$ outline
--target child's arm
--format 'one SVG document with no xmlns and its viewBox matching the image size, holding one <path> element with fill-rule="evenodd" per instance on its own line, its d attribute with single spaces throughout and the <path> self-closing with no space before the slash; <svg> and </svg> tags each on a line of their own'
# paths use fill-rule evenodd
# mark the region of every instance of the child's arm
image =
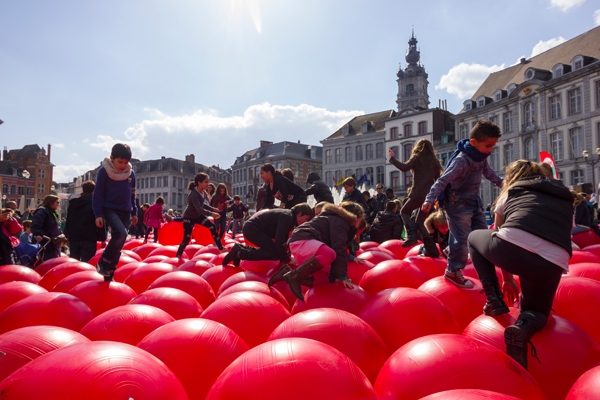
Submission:
<svg viewBox="0 0 600 400">
<path fill-rule="evenodd" d="M 405 163 L 403 163 L 396 159 L 394 154 L 392 150 L 390 150 L 392 149 L 388 150 L 388 154 L 390 157 L 390 163 L 392 164 L 401 171 L 405 172 L 410 170 L 414 168 L 416 157 L 412 157 Z"/>
<path fill-rule="evenodd" d="M 489 165 L 486 160 L 486 162 L 483 171 L 483 176 L 488 180 L 495 184 L 500 188 L 502 187 L 502 178 L 499 177 L 496 173 Z"/>
<path fill-rule="evenodd" d="M 465 177 L 468 171 L 469 165 L 467 160 L 463 157 L 456 157 L 450 164 L 441 176 L 439 177 L 431 188 L 429 193 L 426 197 L 425 201 L 422 207 L 422 211 L 428 212 L 437 198 L 446 187 L 454 181 Z"/>
</svg>

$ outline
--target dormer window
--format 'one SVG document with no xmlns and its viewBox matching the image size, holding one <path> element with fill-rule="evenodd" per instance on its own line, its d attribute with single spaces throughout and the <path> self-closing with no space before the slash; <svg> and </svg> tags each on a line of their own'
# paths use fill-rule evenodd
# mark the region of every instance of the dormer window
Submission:
<svg viewBox="0 0 600 400">
<path fill-rule="evenodd" d="M 500 89 L 499 89 L 494 92 L 494 101 L 498 101 L 502 99 L 503 97 L 503 91 Z"/>
<path fill-rule="evenodd" d="M 151 166 L 152 165 L 148 164 L 146 166 L 146 171 L 149 172 L 150 172 L 151 168 Z"/>
<path fill-rule="evenodd" d="M 158 170 L 161 171 L 163 170 L 163 164 L 162 162 L 158 164 Z"/>
<path fill-rule="evenodd" d="M 372 124 L 368 121 L 362 124 L 361 125 L 361 133 L 365 134 L 366 133 L 369 131 L 371 125 Z"/>
<path fill-rule="evenodd" d="M 525 75 L 525 80 L 527 81 L 533 79 L 535 75 L 535 71 L 532 69 L 530 68 L 526 70 Z"/>
<path fill-rule="evenodd" d="M 348 137 L 350 129 L 349 125 L 347 125 L 342 128 L 342 136 L 346 137 L 347 135 Z"/>
<path fill-rule="evenodd" d="M 562 64 L 558 65 L 553 68 L 553 78 L 557 78 L 563 75 L 563 68 Z"/>
<path fill-rule="evenodd" d="M 471 110 L 471 102 L 467 102 L 466 104 L 465 102 L 465 110 Z"/>
<path fill-rule="evenodd" d="M 485 106 L 486 104 L 486 97 L 484 96 L 479 96 L 477 99 L 477 107 L 480 108 Z"/>
<path fill-rule="evenodd" d="M 573 72 L 574 71 L 582 68 L 583 66 L 583 56 L 579 55 L 573 58 L 571 64 Z"/>
<path fill-rule="evenodd" d="M 507 90 L 507 91 L 509 95 L 515 90 L 517 85 L 514 83 L 512 83 L 508 85 Z"/>
</svg>

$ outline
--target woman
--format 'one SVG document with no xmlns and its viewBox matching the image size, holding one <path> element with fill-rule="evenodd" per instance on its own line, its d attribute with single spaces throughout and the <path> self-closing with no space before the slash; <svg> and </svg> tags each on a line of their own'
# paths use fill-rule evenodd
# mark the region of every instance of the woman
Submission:
<svg viewBox="0 0 600 400">
<path fill-rule="evenodd" d="M 23 228 L 19 223 L 12 209 L 6 207 L 0 214 L 0 265 L 11 265 L 17 263 L 17 259 L 15 249 L 19 244 L 19 240 L 14 236 L 23 230 Z"/>
<path fill-rule="evenodd" d="M 215 223 L 217 232 L 219 238 L 222 239 L 225 234 L 227 225 L 227 210 L 230 203 L 231 198 L 228 193 L 227 188 L 224 183 L 219 183 L 214 194 L 210 203 L 211 207 L 217 209 L 220 216 L 219 220 Z"/>
<path fill-rule="evenodd" d="M 519 291 L 512 275 L 519 275 L 522 294 L 520 306 L 521 312 L 515 324 L 505 329 L 504 338 L 508 354 L 527 370 L 527 345 L 533 335 L 544 327 L 550 313 L 555 293 L 563 273 L 568 272 L 568 263 L 571 256 L 571 228 L 573 221 L 573 196 L 561 181 L 544 176 L 539 164 L 525 160 L 517 160 L 507 167 L 505 181 L 495 209 L 495 224 L 498 231 L 484 229 L 471 232 L 468 238 L 469 251 L 486 295 L 485 315 L 497 315 L 510 312 L 503 298 L 503 292 L 512 303 Z M 504 280 L 503 289 L 499 285 L 494 266 L 501 267 Z"/>
<path fill-rule="evenodd" d="M 47 195 L 40 206 L 35 212 L 31 228 L 32 236 L 35 242 L 40 244 L 43 248 L 41 255 L 41 262 L 50 259 L 60 257 L 61 253 L 61 246 L 66 240 L 60 227 L 60 218 L 57 212 L 60 202 L 59 198 L 54 195 Z"/>
<path fill-rule="evenodd" d="M 265 204 L 263 208 L 273 208 L 275 197 L 281 201 L 280 208 L 290 209 L 295 205 L 305 203 L 307 199 L 304 190 L 299 186 L 285 177 L 270 164 L 266 163 L 260 168 L 260 175 L 265 184 L 266 196 Z"/>
</svg>

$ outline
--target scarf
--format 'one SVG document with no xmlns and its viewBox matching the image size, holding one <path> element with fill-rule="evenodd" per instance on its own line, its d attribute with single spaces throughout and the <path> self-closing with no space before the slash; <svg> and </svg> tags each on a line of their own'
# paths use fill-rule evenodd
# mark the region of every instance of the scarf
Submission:
<svg viewBox="0 0 600 400">
<path fill-rule="evenodd" d="M 117 170 L 114 165 L 113 161 L 108 157 L 106 157 L 101 164 L 105 169 L 107 173 L 110 178 L 116 181 L 123 181 L 129 178 L 131 174 L 132 165 L 128 162 L 127 168 L 122 172 Z"/>
<path fill-rule="evenodd" d="M 57 212 L 53 209 L 49 207 L 48 208 L 48 212 L 49 210 L 50 214 L 53 218 L 57 224 L 58 225 L 60 226 L 60 218 Z"/>
<path fill-rule="evenodd" d="M 490 153 L 483 153 L 478 150 L 473 146 L 470 143 L 469 139 L 461 139 L 457 144 L 457 148 L 450 157 L 447 162 L 445 167 L 447 168 L 450 164 L 461 152 L 466 154 L 468 156 L 475 162 L 480 162 L 484 160 L 492 154 Z"/>
</svg>

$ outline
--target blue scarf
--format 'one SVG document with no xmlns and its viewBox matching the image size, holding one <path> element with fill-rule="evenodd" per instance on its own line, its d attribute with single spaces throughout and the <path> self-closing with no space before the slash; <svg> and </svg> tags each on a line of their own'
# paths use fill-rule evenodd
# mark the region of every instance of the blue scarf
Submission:
<svg viewBox="0 0 600 400">
<path fill-rule="evenodd" d="M 454 159 L 462 152 L 469 156 L 472 160 L 476 162 L 480 162 L 484 160 L 492 154 L 490 153 L 483 153 L 478 150 L 473 146 L 470 143 L 469 139 L 461 139 L 457 144 L 457 148 L 450 157 L 447 162 L 445 167 L 447 168 Z"/>
</svg>

